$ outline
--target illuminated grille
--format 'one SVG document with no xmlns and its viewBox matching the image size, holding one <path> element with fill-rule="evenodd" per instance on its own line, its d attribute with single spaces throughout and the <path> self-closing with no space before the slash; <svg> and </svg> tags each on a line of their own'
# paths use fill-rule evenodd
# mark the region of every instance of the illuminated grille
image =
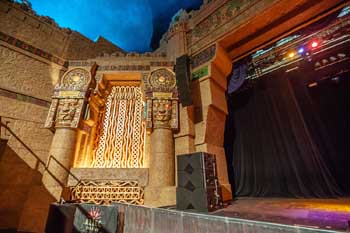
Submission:
<svg viewBox="0 0 350 233">
<path fill-rule="evenodd" d="M 98 145 L 94 152 L 94 157 L 92 163 L 92 167 L 109 168 L 136 168 L 143 167 L 145 132 L 145 125 L 142 119 L 143 109 L 142 92 L 140 87 L 124 86 L 115 86 L 108 97 L 107 97 L 106 110 L 103 121 L 103 127 L 100 132 L 101 135 L 98 135 Z"/>
<path fill-rule="evenodd" d="M 144 204 L 144 191 L 143 187 L 139 187 L 137 181 L 125 181 L 107 182 L 85 181 L 80 181 L 71 191 L 71 200 L 81 203 L 107 204 L 110 204 L 114 202 L 131 204 L 142 205 Z"/>
</svg>

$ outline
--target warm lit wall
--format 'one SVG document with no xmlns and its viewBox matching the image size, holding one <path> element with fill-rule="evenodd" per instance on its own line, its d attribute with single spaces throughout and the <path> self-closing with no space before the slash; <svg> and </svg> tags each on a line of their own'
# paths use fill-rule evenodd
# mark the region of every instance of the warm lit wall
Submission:
<svg viewBox="0 0 350 233">
<path fill-rule="evenodd" d="M 49 148 L 53 134 L 48 130 L 43 128 L 43 122 L 45 121 L 48 109 L 48 106 L 53 88 L 52 81 L 58 77 L 60 67 L 37 60 L 0 44 L 0 91 L 0 115 L 2 118 L 2 122 L 7 122 L 9 126 L 25 144 L 33 150 L 45 162 L 48 155 Z M 33 168 L 35 165 L 35 161 L 30 153 L 13 137 L 9 137 L 9 146 L 23 159 Z"/>
<path fill-rule="evenodd" d="M 102 52 L 112 53 L 121 49 L 101 37 L 96 43 L 76 32 L 62 29 L 53 24 L 45 22 L 44 18 L 36 16 L 33 12 L 20 9 L 20 5 L 1 0 L 0 5 L 0 111 L 1 121 L 9 126 L 23 143 L 36 155 L 43 161 L 47 161 L 53 134 L 50 130 L 44 128 L 44 124 L 50 104 L 54 84 L 67 68 L 65 64 L 66 59 L 84 59 L 93 57 Z M 0 137 L 8 140 L 8 150 L 12 152 L 7 155 L 8 159 L 0 161 L 0 177 L 0 229 L 15 228 L 28 232 L 42 232 L 45 225 L 48 204 L 54 200 L 41 184 L 41 174 L 43 170 L 43 165 L 37 166 L 37 160 L 21 143 L 2 128 Z M 35 182 L 31 180 L 33 171 L 36 175 Z M 11 163 L 12 159 L 16 160 L 16 164 Z"/>
</svg>

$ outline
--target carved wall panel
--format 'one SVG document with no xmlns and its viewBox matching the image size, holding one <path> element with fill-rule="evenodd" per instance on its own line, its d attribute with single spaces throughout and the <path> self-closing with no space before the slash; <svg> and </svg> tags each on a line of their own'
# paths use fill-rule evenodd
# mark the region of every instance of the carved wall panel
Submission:
<svg viewBox="0 0 350 233">
<path fill-rule="evenodd" d="M 77 128 L 79 123 L 87 96 L 89 92 L 89 89 L 93 84 L 90 72 L 84 69 L 80 68 L 76 68 L 68 71 L 64 74 L 60 81 L 54 89 L 54 94 L 52 97 L 52 101 L 48 115 L 45 125 L 46 128 L 58 127 L 62 127 Z"/>
<path fill-rule="evenodd" d="M 169 70 L 165 68 L 161 68 L 152 72 L 151 74 L 143 76 L 146 95 L 146 125 L 148 129 L 157 128 L 170 128 L 175 130 L 178 129 L 178 96 L 176 86 L 176 81 L 175 74 Z"/>
<path fill-rule="evenodd" d="M 132 86 L 113 86 L 110 94 L 107 99 L 103 122 L 100 122 L 102 128 L 99 131 L 97 147 L 95 149 L 92 167 L 99 167 L 134 168 L 143 167 L 145 139 L 145 125 L 142 118 L 143 110 L 143 101 L 141 88 Z"/>
<path fill-rule="evenodd" d="M 82 203 L 107 204 L 115 202 L 140 205 L 144 205 L 144 188 L 139 186 L 137 181 L 121 181 L 107 182 L 85 181 L 80 181 L 71 191 L 71 196 L 72 200 Z"/>
</svg>

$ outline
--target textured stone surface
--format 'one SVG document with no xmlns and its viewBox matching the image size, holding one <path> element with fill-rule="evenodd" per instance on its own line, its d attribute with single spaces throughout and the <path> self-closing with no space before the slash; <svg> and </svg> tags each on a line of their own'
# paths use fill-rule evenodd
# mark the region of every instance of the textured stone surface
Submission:
<svg viewBox="0 0 350 233">
<path fill-rule="evenodd" d="M 173 186 L 175 183 L 175 164 L 173 134 L 171 129 L 156 128 L 158 129 L 153 129 L 151 136 L 151 143 L 152 141 L 151 149 L 149 175 L 149 186 L 157 187 L 166 186 Z"/>
<path fill-rule="evenodd" d="M 44 232 L 45 228 L 46 221 L 50 204 L 56 200 L 48 192 L 43 185 L 35 185 L 30 188 L 27 194 L 28 197 L 24 203 L 19 222 L 17 227 L 18 231 Z"/>
<path fill-rule="evenodd" d="M 27 232 L 43 232 L 46 220 L 47 208 L 53 199 L 45 189 L 41 185 L 41 175 L 39 172 L 32 169 L 8 146 L 7 146 L 2 154 L 0 154 L 0 229 L 7 229 L 11 228 L 16 229 L 22 229 Z M 25 226 L 23 228 L 19 227 L 21 225 Z"/>
<path fill-rule="evenodd" d="M 5 137 L 9 139 L 8 144 L 18 155 L 22 159 L 32 168 L 36 167 L 37 161 L 33 154 L 26 149 L 24 145 L 26 145 L 37 156 L 43 161 L 46 162 L 53 134 L 48 130 L 43 128 L 43 122 L 46 117 L 47 112 L 47 108 L 24 102 L 0 96 L 0 116 L 2 116 L 2 122 L 7 124 L 20 140 L 20 142 L 8 132 L 3 131 L 1 137 Z"/>
<path fill-rule="evenodd" d="M 95 180 L 102 181 L 129 181 L 127 180 L 134 181 L 138 181 L 138 185 L 143 187 L 148 185 L 148 169 L 146 168 L 89 168 L 71 168 L 70 170 L 72 174 L 76 176 L 80 180 L 86 180 L 91 181 Z M 78 181 L 71 176 L 70 175 L 68 181 L 68 186 L 75 186 Z"/>
<path fill-rule="evenodd" d="M 150 207 L 154 207 L 171 206 L 176 204 L 176 186 L 151 187 L 149 185 L 145 190 L 145 206 Z"/>
<path fill-rule="evenodd" d="M 40 61 L 29 57 L 20 53 L 0 45 L 0 66 L 1 70 L 0 75 L 0 88 L 29 95 L 35 97 L 42 99 L 49 100 L 50 102 L 53 88 L 52 80 L 56 79 L 59 73 L 58 69 Z"/>
<path fill-rule="evenodd" d="M 68 128 L 57 128 L 54 135 L 51 146 L 50 151 L 50 156 L 47 165 L 47 170 L 49 171 L 44 172 L 42 181 L 44 185 L 53 196 L 58 200 L 60 197 L 62 189 L 67 183 L 68 179 L 68 175 L 69 170 L 72 165 L 75 148 L 76 136 L 76 130 Z"/>
<path fill-rule="evenodd" d="M 9 3 L 5 1 L 0 1 L 0 31 L 26 42 L 33 46 L 55 55 L 56 55 L 65 59 L 85 59 L 95 57 L 100 53 L 104 53 L 105 52 L 110 53 L 118 51 L 122 51 L 121 49 L 105 39 L 100 37 L 96 43 L 75 31 L 61 28 L 54 24 L 47 23 L 45 19 L 37 16 L 30 12 L 26 12 L 20 9 L 17 5 Z"/>
</svg>

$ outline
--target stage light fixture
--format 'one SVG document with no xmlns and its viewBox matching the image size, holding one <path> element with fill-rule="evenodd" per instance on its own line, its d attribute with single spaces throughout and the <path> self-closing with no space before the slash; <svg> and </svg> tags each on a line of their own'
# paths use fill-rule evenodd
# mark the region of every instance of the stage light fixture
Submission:
<svg viewBox="0 0 350 233">
<path fill-rule="evenodd" d="M 298 49 L 298 53 L 300 54 L 304 53 L 305 49 L 302 47 Z"/>
<path fill-rule="evenodd" d="M 318 47 L 319 43 L 319 42 L 315 40 L 311 42 L 311 47 L 314 48 Z"/>
<path fill-rule="evenodd" d="M 287 55 L 289 58 L 293 58 L 296 54 L 294 51 L 290 51 Z"/>
</svg>

